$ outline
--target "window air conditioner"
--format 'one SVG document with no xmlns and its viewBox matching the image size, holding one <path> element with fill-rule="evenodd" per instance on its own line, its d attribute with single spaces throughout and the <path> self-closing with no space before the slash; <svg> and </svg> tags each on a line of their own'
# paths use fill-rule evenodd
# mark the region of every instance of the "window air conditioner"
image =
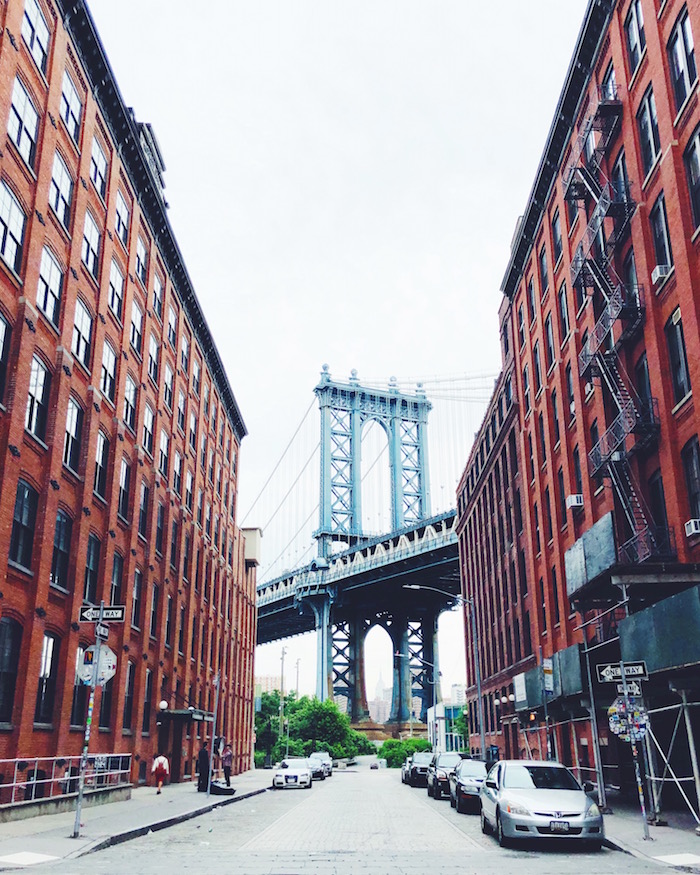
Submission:
<svg viewBox="0 0 700 875">
<path fill-rule="evenodd" d="M 619 462 L 622 461 L 623 457 L 623 453 L 621 451 L 617 450 L 618 451 L 613 451 L 610 456 L 611 461 L 615 462 Z"/>
<path fill-rule="evenodd" d="M 696 535 L 700 535 L 700 519 L 690 519 L 685 524 L 685 531 L 686 537 L 691 537 Z"/>
<path fill-rule="evenodd" d="M 582 494 L 578 493 L 567 496 L 566 501 L 566 508 L 574 510 L 578 509 L 583 508 L 584 504 L 584 498 Z"/>
<path fill-rule="evenodd" d="M 659 264 L 661 265 L 656 265 L 652 272 L 651 277 L 652 284 L 656 285 L 661 280 L 668 276 L 671 272 L 672 266 L 667 264 Z"/>
</svg>

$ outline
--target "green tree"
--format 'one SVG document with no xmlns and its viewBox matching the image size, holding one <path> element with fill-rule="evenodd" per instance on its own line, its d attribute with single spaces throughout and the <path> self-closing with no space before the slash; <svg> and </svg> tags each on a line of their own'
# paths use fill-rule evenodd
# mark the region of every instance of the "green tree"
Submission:
<svg viewBox="0 0 700 875">
<path fill-rule="evenodd" d="M 378 752 L 378 757 L 386 759 L 388 768 L 397 768 L 401 766 L 405 759 L 416 751 L 431 750 L 431 746 L 427 739 L 417 738 L 410 737 L 402 740 L 396 739 L 388 739 L 383 743 Z"/>
</svg>

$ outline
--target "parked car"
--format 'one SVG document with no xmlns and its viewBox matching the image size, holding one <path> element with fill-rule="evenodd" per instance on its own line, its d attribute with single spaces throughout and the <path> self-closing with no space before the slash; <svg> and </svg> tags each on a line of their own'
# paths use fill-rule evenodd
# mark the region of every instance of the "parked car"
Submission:
<svg viewBox="0 0 700 875">
<path fill-rule="evenodd" d="M 409 783 L 410 770 L 412 762 L 412 758 L 409 756 L 403 761 L 401 768 L 401 782 L 404 784 Z"/>
<path fill-rule="evenodd" d="M 479 798 L 479 792 L 487 773 L 486 765 L 483 761 L 475 759 L 462 759 L 457 765 L 449 777 L 449 790 L 451 806 L 456 809 L 458 813 L 464 813 L 470 809 L 478 812 L 480 807 Z"/>
<path fill-rule="evenodd" d="M 311 769 L 308 762 L 305 758 L 297 757 L 291 757 L 281 761 L 279 765 L 274 772 L 272 782 L 272 789 L 296 789 L 301 788 L 310 789 L 312 785 L 312 776 Z"/>
<path fill-rule="evenodd" d="M 444 752 L 434 754 L 428 767 L 426 779 L 427 793 L 435 799 L 440 799 L 443 793 L 449 793 L 449 777 L 450 773 L 458 765 L 463 757 L 457 752 Z"/>
<path fill-rule="evenodd" d="M 409 770 L 408 781 L 409 785 L 413 787 L 422 786 L 426 786 L 428 767 L 434 755 L 428 751 L 422 751 L 420 752 L 415 752 L 411 758 L 411 765 Z"/>
<path fill-rule="evenodd" d="M 503 846 L 513 839 L 549 837 L 553 839 L 569 838 L 587 842 L 596 849 L 600 849 L 604 838 L 603 818 L 597 805 L 586 793 L 593 785 L 585 784 L 585 790 L 566 767 L 556 762 L 528 761 L 501 761 L 492 766 L 480 790 L 482 832 L 495 831 L 499 844 Z"/>
<path fill-rule="evenodd" d="M 309 760 L 320 763 L 324 772 L 324 777 L 332 777 L 333 765 L 329 752 L 315 752 L 309 755 Z"/>
</svg>

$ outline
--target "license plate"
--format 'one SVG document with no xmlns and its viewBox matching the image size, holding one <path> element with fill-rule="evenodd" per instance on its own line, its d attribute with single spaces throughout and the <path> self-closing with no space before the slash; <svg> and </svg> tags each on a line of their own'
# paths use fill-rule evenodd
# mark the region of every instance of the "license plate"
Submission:
<svg viewBox="0 0 700 875">
<path fill-rule="evenodd" d="M 570 826 L 569 821 L 551 820 L 550 823 L 550 831 L 558 833 L 565 833 L 569 832 Z"/>
<path fill-rule="evenodd" d="M 297 781 L 297 776 L 286 776 L 286 782 L 289 783 L 296 783 Z M 568 829 L 568 825 L 567 823 L 567 827 Z"/>
</svg>

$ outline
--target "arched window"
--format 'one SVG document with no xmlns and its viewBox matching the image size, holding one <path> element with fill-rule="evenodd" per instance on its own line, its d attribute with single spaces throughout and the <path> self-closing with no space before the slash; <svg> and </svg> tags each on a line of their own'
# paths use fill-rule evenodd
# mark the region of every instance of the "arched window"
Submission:
<svg viewBox="0 0 700 875">
<path fill-rule="evenodd" d="M 47 724 L 52 723 L 54 705 L 60 641 L 58 637 L 50 633 L 44 633 L 35 709 L 34 723 Z"/>
<path fill-rule="evenodd" d="M 21 624 L 10 618 L 4 616 L 0 621 L 0 723 L 12 723 L 12 718 L 22 632 Z"/>
</svg>

